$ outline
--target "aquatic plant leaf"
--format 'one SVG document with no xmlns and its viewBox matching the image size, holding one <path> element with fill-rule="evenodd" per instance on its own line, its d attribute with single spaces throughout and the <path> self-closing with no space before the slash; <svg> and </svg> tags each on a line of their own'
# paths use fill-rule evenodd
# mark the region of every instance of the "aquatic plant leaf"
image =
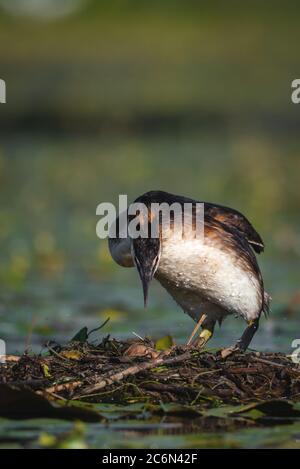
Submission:
<svg viewBox="0 0 300 469">
<path fill-rule="evenodd" d="M 147 416 L 150 416 L 160 409 L 158 405 L 154 405 L 142 403 L 137 403 L 125 405 L 120 405 L 101 403 L 89 403 L 81 401 L 72 401 L 72 404 L 81 407 L 83 407 L 87 409 L 91 409 L 98 413 L 99 416 L 106 420 L 123 420 L 127 418 L 139 418 Z"/>
<path fill-rule="evenodd" d="M 272 417 L 279 417 L 300 418 L 300 411 L 296 408 L 295 404 L 287 400 L 282 400 L 278 399 L 278 400 L 273 399 L 268 401 L 249 404 L 249 405 L 240 406 L 234 413 L 244 414 L 248 414 L 254 410 L 259 412 L 264 415 Z"/>
<path fill-rule="evenodd" d="M 173 344 L 173 338 L 169 335 L 167 335 L 157 340 L 155 344 L 155 349 L 160 351 L 169 349 Z"/>
<path fill-rule="evenodd" d="M 198 417 L 202 415 L 202 412 L 194 407 L 186 405 L 184 405 L 173 403 L 166 403 L 160 402 L 160 412 L 158 409 L 157 413 L 161 413 L 161 411 L 166 414 L 171 415 L 173 415 L 185 417 L 189 416 L 192 417 Z"/>
<path fill-rule="evenodd" d="M 69 420 L 80 420 L 90 422 L 98 422 L 101 418 L 97 413 L 89 409 L 73 406 L 63 401 L 49 401 L 45 398 L 26 389 L 20 389 L 4 384 L 0 384 L 0 416 L 8 418 L 17 419 L 39 418 L 43 417 L 64 419 Z"/>
<path fill-rule="evenodd" d="M 111 317 L 107 317 L 103 323 L 99 326 L 89 331 L 88 332 L 88 328 L 86 326 L 80 329 L 70 341 L 71 342 L 79 342 L 83 343 L 87 342 L 88 339 L 91 334 L 101 329 L 109 322 L 110 318 Z"/>
<path fill-rule="evenodd" d="M 82 355 L 79 351 L 75 350 L 67 350 L 63 351 L 59 354 L 65 358 L 72 360 L 80 360 L 82 356 Z"/>
<path fill-rule="evenodd" d="M 88 337 L 88 328 L 86 327 L 82 327 L 84 328 L 80 329 L 70 341 L 71 342 L 79 342 L 83 343 L 87 341 Z"/>
<path fill-rule="evenodd" d="M 43 363 L 41 363 L 41 368 L 42 366 L 43 373 L 46 378 L 50 378 L 51 376 L 51 374 L 49 370 L 49 366 L 47 364 Z"/>
</svg>

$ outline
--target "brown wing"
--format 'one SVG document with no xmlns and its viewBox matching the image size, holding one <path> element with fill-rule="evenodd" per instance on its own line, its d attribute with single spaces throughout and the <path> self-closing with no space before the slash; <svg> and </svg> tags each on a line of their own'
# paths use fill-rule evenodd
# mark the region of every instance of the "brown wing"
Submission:
<svg viewBox="0 0 300 469">
<path fill-rule="evenodd" d="M 231 251 L 232 256 L 235 256 L 236 263 L 243 264 L 243 268 L 246 270 L 251 270 L 258 279 L 260 286 L 260 292 L 262 303 L 262 310 L 266 316 L 269 314 L 269 310 L 271 297 L 266 292 L 264 289 L 264 283 L 257 261 L 256 257 L 245 237 L 244 233 L 230 224 L 217 220 L 206 214 L 205 219 L 205 234 L 208 239 L 216 238 L 215 243 L 219 241 L 222 245 L 222 249 L 226 249 Z"/>
<path fill-rule="evenodd" d="M 261 253 L 264 249 L 264 245 L 263 240 L 246 217 L 236 210 L 226 207 L 209 203 L 205 203 L 205 211 L 213 218 L 223 223 L 223 224 L 231 226 L 237 229 L 246 239 L 251 246 L 257 253 Z"/>
</svg>

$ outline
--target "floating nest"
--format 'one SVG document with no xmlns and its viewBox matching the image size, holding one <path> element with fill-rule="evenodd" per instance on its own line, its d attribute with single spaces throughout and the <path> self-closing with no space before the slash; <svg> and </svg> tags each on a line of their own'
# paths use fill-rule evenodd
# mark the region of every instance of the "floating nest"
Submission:
<svg viewBox="0 0 300 469">
<path fill-rule="evenodd" d="M 119 341 L 108 336 L 97 345 L 82 341 L 75 340 L 63 347 L 52 343 L 47 345 L 47 352 L 42 355 L 34 355 L 27 353 L 19 357 L 10 357 L 6 364 L 1 365 L 0 384 L 16 389 L 26 389 L 50 399 L 77 400 L 92 402 L 113 403 L 122 405 L 135 402 L 160 403 L 179 403 L 185 405 L 197 405 L 209 407 L 226 404 L 257 402 L 275 399 L 298 401 L 300 394 L 300 366 L 293 363 L 289 357 L 279 353 L 249 352 L 245 353 L 233 352 L 223 359 L 221 351 L 211 351 L 175 346 L 160 351 L 155 348 L 155 343 L 150 340 L 137 340 Z"/>
</svg>

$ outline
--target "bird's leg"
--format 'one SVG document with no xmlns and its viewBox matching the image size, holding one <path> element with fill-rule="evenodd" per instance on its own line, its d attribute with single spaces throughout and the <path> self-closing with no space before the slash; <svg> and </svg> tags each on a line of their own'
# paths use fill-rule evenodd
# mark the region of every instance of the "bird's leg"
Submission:
<svg viewBox="0 0 300 469">
<path fill-rule="evenodd" d="M 187 346 L 189 346 L 192 342 L 195 335 L 204 321 L 205 321 L 206 317 L 207 317 L 206 314 L 202 314 L 199 320 L 193 330 L 191 334 L 187 343 Z"/>
<path fill-rule="evenodd" d="M 241 351 L 245 351 L 248 347 L 251 341 L 259 326 L 259 318 L 254 319 L 256 320 L 252 320 L 248 322 L 248 325 L 243 333 L 241 337 L 237 342 L 235 348 Z"/>
<path fill-rule="evenodd" d="M 256 320 L 252 320 L 248 322 L 248 325 L 243 333 L 241 337 L 237 342 L 235 346 L 227 348 L 228 349 L 223 349 L 221 353 L 222 357 L 225 358 L 235 352 L 240 351 L 245 352 L 248 347 L 252 339 L 258 328 L 259 324 L 259 318 L 254 319 Z"/>
</svg>

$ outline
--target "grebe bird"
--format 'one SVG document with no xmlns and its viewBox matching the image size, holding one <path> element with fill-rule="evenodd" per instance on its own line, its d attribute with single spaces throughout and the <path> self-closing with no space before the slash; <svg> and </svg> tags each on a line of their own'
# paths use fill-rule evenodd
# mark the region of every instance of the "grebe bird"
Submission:
<svg viewBox="0 0 300 469">
<path fill-rule="evenodd" d="M 265 291 L 262 276 L 254 252 L 259 253 L 264 250 L 264 243 L 247 218 L 239 212 L 231 208 L 204 202 L 204 236 L 199 239 L 189 234 L 177 237 L 169 230 L 168 234 L 163 233 L 163 224 L 159 223 L 159 237 L 145 238 L 140 236 L 134 239 L 128 235 L 124 238 L 118 237 L 119 219 L 116 220 L 117 236 L 109 239 L 109 249 L 114 260 L 121 266 L 137 268 L 143 287 L 145 305 L 146 305 L 149 285 L 152 279 L 156 278 L 182 308 L 197 323 L 190 340 L 201 325 L 201 332 L 197 341 L 197 346 L 202 348 L 212 336 L 216 322 L 220 324 L 226 316 L 232 314 L 240 316 L 248 323 L 242 336 L 237 342 L 234 348 L 245 352 L 258 328 L 261 312 L 268 313 L 270 298 Z M 183 207 L 185 203 L 194 204 L 203 203 L 189 198 L 160 191 L 150 191 L 137 198 L 135 202 L 142 203 L 147 207 L 149 225 L 153 222 L 151 203 L 161 204 L 166 203 L 170 205 L 178 203 Z M 195 212 L 192 217 L 193 224 Z"/>
</svg>

